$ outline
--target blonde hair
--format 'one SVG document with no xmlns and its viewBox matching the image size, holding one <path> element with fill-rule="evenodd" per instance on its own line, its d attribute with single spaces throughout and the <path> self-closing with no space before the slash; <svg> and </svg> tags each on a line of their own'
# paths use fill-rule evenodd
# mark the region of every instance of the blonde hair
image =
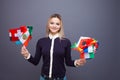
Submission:
<svg viewBox="0 0 120 80">
<path fill-rule="evenodd" d="M 65 37 L 64 32 L 62 19 L 60 14 L 52 14 L 48 19 L 48 21 L 46 27 L 46 36 L 48 37 L 50 32 L 49 27 L 48 28 L 50 20 L 53 18 L 58 18 L 60 21 L 60 27 L 61 27 L 58 33 L 59 35 L 60 40 L 61 39 Z"/>
</svg>

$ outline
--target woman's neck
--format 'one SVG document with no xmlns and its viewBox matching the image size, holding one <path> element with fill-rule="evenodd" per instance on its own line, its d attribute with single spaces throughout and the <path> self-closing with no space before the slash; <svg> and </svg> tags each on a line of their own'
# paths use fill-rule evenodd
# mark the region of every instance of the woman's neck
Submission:
<svg viewBox="0 0 120 80">
<path fill-rule="evenodd" d="M 59 34 L 58 33 L 54 34 L 51 34 L 50 32 L 49 37 L 51 38 L 55 38 L 59 37 Z"/>
</svg>

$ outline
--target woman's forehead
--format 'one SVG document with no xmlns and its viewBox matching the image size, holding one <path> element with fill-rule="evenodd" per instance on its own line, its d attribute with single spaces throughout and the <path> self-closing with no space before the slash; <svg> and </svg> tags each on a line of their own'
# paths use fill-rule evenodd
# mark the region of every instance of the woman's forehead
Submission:
<svg viewBox="0 0 120 80">
<path fill-rule="evenodd" d="M 49 21 L 60 22 L 60 19 L 56 17 L 54 17 L 50 19 L 51 20 Z"/>
</svg>

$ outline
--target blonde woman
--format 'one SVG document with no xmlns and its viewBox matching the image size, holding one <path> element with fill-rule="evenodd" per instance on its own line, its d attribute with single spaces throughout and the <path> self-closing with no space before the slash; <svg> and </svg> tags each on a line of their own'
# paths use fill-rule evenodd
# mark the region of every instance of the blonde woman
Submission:
<svg viewBox="0 0 120 80">
<path fill-rule="evenodd" d="M 26 47 L 23 46 L 21 49 L 21 53 L 27 60 L 28 58 L 28 61 L 35 65 L 37 65 L 39 62 L 42 56 L 43 61 L 43 65 L 42 66 L 40 80 L 67 80 L 66 78 L 66 74 L 65 63 L 68 66 L 75 67 L 84 65 L 86 61 L 85 59 L 80 59 L 72 60 L 71 57 L 71 43 L 69 39 L 65 38 L 64 32 L 62 18 L 61 20 L 61 15 L 59 14 L 52 14 L 49 18 L 47 23 L 46 30 L 46 34 L 47 36 L 43 38 L 40 38 L 37 43 L 36 48 L 35 56 L 33 57 L 26 48 Z"/>
</svg>

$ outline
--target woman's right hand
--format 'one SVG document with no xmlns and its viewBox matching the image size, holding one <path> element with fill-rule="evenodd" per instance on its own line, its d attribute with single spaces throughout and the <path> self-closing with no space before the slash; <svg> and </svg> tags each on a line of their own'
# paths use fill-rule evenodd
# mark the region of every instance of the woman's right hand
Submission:
<svg viewBox="0 0 120 80">
<path fill-rule="evenodd" d="M 27 50 L 25 46 L 22 46 L 21 50 L 21 54 L 22 54 L 24 58 L 28 58 L 28 57 L 30 54 L 28 50 Z"/>
</svg>

